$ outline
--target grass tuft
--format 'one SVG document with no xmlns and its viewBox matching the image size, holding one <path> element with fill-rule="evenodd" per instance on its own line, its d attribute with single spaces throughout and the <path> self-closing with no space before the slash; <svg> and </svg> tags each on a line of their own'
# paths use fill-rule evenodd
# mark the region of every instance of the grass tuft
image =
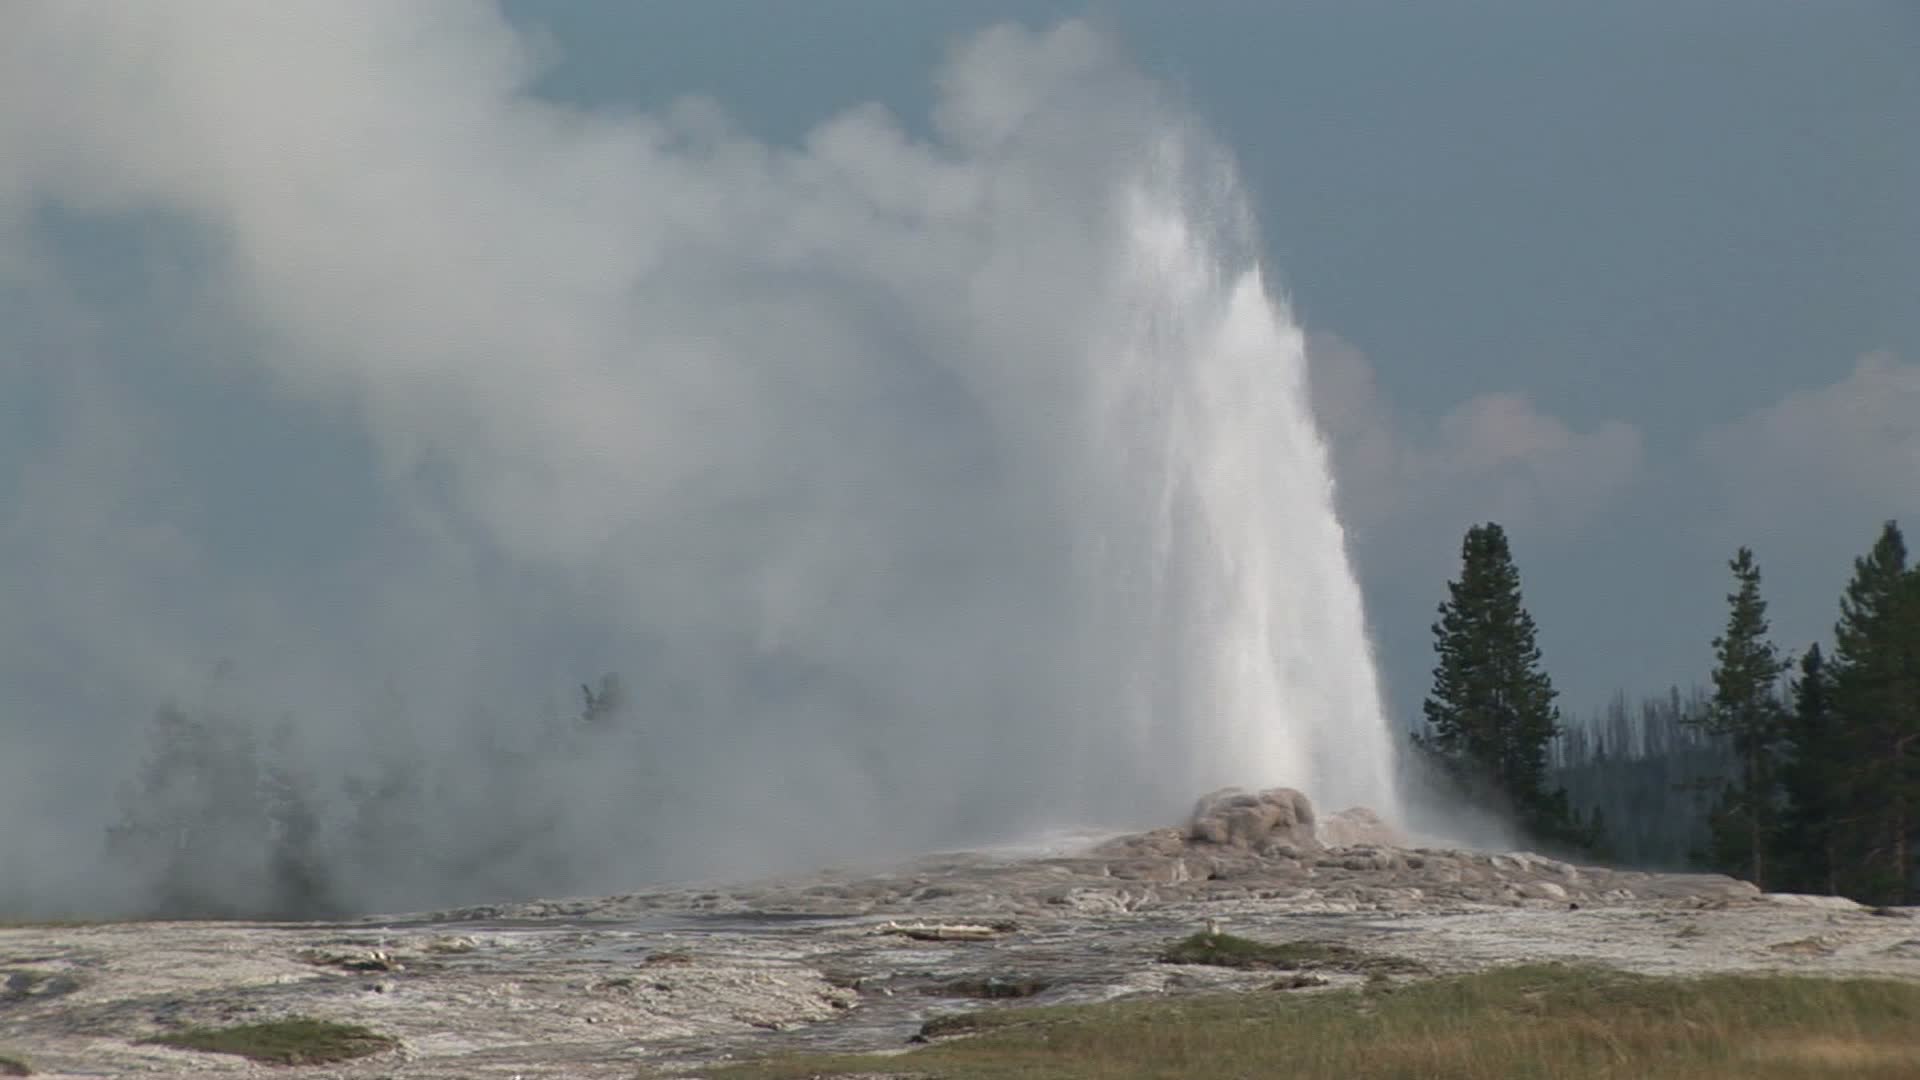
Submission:
<svg viewBox="0 0 1920 1080">
<path fill-rule="evenodd" d="M 291 1018 L 275 1021 L 218 1028 L 196 1027 L 150 1038 L 146 1042 L 205 1052 L 231 1054 L 273 1064 L 298 1065 L 343 1061 L 370 1055 L 398 1046 L 398 1041 L 360 1026 L 306 1018 Z"/>
<path fill-rule="evenodd" d="M 34 1075 L 34 1070 L 29 1062 L 24 1058 L 10 1053 L 0 1052 L 0 1076 L 9 1077 L 27 1077 Z"/>
<path fill-rule="evenodd" d="M 1306 995 L 1254 993 L 1126 1001 L 1093 1006 L 992 1009 L 949 1022 L 974 1037 L 940 1042 L 904 1055 L 780 1058 L 714 1070 L 727 1080 L 793 1080 L 810 1076 L 922 1075 L 1000 1080 L 1154 1080 L 1198 1076 L 1284 1076 L 1308 1080 L 1350 1080 L 1358 1076 L 1442 1080 L 1503 1080 L 1514 1077 L 1800 1080 L 1909 1080 L 1920 1073 L 1920 984 L 1888 980 L 1729 975 L 1695 980 L 1638 976 L 1594 968 L 1540 964 L 1398 985 L 1390 995 L 1357 988 Z"/>
<path fill-rule="evenodd" d="M 1373 955 L 1340 943 L 1308 940 L 1281 942 L 1265 942 L 1231 935 L 1200 932 L 1174 943 L 1161 953 L 1159 959 L 1165 963 L 1209 965 L 1252 970 L 1301 971 L 1324 969 L 1357 972 L 1417 972 L 1425 970 L 1423 964 L 1403 958 Z"/>
</svg>

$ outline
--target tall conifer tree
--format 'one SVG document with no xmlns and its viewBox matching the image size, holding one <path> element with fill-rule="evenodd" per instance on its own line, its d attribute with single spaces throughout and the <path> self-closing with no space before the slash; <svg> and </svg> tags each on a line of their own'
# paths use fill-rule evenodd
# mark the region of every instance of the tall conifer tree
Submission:
<svg viewBox="0 0 1920 1080">
<path fill-rule="evenodd" d="M 1537 839 L 1578 844 L 1587 841 L 1571 820 L 1564 792 L 1547 793 L 1544 787 L 1547 745 L 1560 730 L 1555 688 L 1541 665 L 1534 621 L 1522 603 L 1519 577 L 1504 530 L 1494 522 L 1470 528 L 1463 541 L 1461 577 L 1448 584 L 1449 598 L 1439 606 L 1439 621 L 1432 627 L 1438 659 L 1432 690 L 1424 705 L 1426 728 L 1414 741 L 1440 759 L 1472 801 L 1508 811 Z"/>
<path fill-rule="evenodd" d="M 1736 591 L 1728 595 L 1729 613 L 1725 631 L 1713 641 L 1716 659 L 1712 705 L 1699 722 L 1708 730 L 1729 739 L 1739 763 L 1739 776 L 1725 785 L 1713 815 L 1715 860 L 1725 869 L 1745 872 L 1758 887 L 1767 887 L 1767 852 L 1774 842 L 1778 810 L 1778 760 L 1784 733 L 1785 713 L 1778 694 L 1779 682 L 1788 665 L 1768 638 L 1766 603 L 1760 593 L 1761 573 L 1750 549 L 1742 547 L 1728 564 L 1736 581 Z"/>
<path fill-rule="evenodd" d="M 1833 698 L 1845 730 L 1851 764 L 1843 779 L 1843 797 L 1858 824 L 1853 833 L 1850 894 L 1898 903 L 1915 899 L 1913 848 L 1920 835 L 1920 717 L 1920 569 L 1909 568 L 1904 540 L 1896 522 L 1888 521 L 1871 551 L 1857 561 L 1841 602 L 1842 615 L 1835 631 Z"/>
<path fill-rule="evenodd" d="M 1791 683 L 1791 709 L 1786 723 L 1781 778 L 1784 799 L 1779 860 L 1785 888 L 1839 894 L 1837 843 L 1845 814 L 1838 781 L 1847 766 L 1847 753 L 1832 703 L 1831 679 L 1822 649 L 1814 643 L 1800 659 L 1798 677 Z"/>
</svg>

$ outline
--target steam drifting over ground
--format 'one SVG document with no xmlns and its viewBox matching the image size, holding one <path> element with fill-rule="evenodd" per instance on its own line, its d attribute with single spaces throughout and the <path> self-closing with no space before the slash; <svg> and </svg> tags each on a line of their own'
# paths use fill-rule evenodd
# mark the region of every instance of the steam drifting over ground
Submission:
<svg viewBox="0 0 1920 1080">
<path fill-rule="evenodd" d="M 47 106 L 0 113 L 0 394 L 17 413 L 0 482 L 0 678 L 8 689 L 0 766 L 0 903 L 31 908 L 133 905 L 165 866 L 100 857 L 116 791 L 139 814 L 235 830 L 186 871 L 258 906 L 288 836 L 341 904 L 392 907 L 747 871 L 987 838 L 1047 823 L 1158 823 L 1211 785 L 1293 783 L 1331 807 L 1362 801 L 1392 814 L 1391 755 L 1322 445 L 1307 411 L 1301 336 L 1264 288 L 1227 158 L 1087 26 L 991 29 L 960 46 L 943 73 L 928 141 L 873 105 L 826 120 L 796 148 L 759 143 L 697 99 L 648 115 L 576 111 L 531 95 L 537 49 L 485 5 L 422 2 L 15 7 L 0 55 L 0 93 Z M 133 780 L 156 705 L 181 705 L 172 744 L 211 747 L 165 775 Z M 567 686 L 610 669 L 620 707 L 571 724 Z"/>
</svg>

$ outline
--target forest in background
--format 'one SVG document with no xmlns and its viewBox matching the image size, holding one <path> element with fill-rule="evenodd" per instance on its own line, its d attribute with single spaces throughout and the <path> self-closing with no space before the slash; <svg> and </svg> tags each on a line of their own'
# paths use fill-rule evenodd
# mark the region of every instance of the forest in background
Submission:
<svg viewBox="0 0 1920 1080">
<path fill-rule="evenodd" d="M 599 867 L 570 836 L 592 826 L 607 847 L 644 855 L 646 822 L 656 811 L 665 785 L 649 768 L 643 731 L 630 721 L 627 694 L 612 674 L 581 688 L 577 713 L 522 722 L 473 715 L 452 744 L 426 745 L 402 708 L 386 715 L 382 746 L 336 787 L 324 784 L 303 764 L 296 728 L 284 724 L 263 740 L 250 720 L 207 708 L 162 707 L 153 718 L 146 761 L 118 793 L 119 819 L 104 836 L 107 862 L 120 896 L 106 902 L 106 911 L 160 917 L 326 918 L 370 910 L 404 910 L 447 901 L 449 895 L 496 900 L 522 898 L 523 882 L 539 881 L 556 896 L 603 883 Z M 569 782 L 596 760 L 628 777 L 625 802 L 582 811 Z"/>
<path fill-rule="evenodd" d="M 1710 643 L 1714 663 L 1707 686 L 1630 703 L 1622 693 L 1596 715 L 1567 721 L 1560 712 L 1506 535 L 1495 522 L 1473 527 L 1462 543 L 1461 577 L 1451 583 L 1433 628 L 1437 662 L 1422 722 L 1412 734 L 1416 753 L 1444 777 L 1455 798 L 1510 819 L 1530 842 L 1552 850 L 1650 869 L 1717 869 L 1769 890 L 1837 894 L 1880 905 L 1920 901 L 1920 606 L 1920 568 L 1910 564 L 1899 524 L 1888 521 L 1869 551 L 1854 561 L 1831 641 L 1788 655 L 1771 640 L 1759 563 L 1744 547 L 1727 563 L 1733 579 L 1724 628 Z"/>
<path fill-rule="evenodd" d="M 1617 693 L 1602 710 L 1566 721 L 1559 736 L 1548 745 L 1548 783 L 1566 790 L 1571 809 L 1598 824 L 1597 855 L 1620 864 L 1646 869 L 1681 870 L 1702 866 L 1709 843 L 1708 813 L 1712 788 L 1732 775 L 1734 759 L 1727 740 L 1708 732 L 1700 722 L 1712 705 L 1709 693 L 1695 686 L 1684 693 L 1676 687 L 1661 695 L 1630 703 L 1624 692 Z"/>
</svg>

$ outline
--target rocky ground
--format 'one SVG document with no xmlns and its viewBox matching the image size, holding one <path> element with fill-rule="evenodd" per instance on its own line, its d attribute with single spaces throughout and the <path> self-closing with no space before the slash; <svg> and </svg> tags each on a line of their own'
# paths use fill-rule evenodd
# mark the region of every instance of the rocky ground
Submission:
<svg viewBox="0 0 1920 1080">
<path fill-rule="evenodd" d="M 1650 874 L 1571 865 L 1537 856 L 1399 847 L 1364 812 L 1316 822 L 1304 800 L 1280 791 L 1203 800 L 1189 826 L 1111 840 L 1075 854 L 1022 857 L 973 854 L 932 857 L 883 873 L 836 873 L 717 889 L 666 888 L 613 897 L 496 906 L 343 924 L 147 923 L 0 929 L 0 1053 L 27 1058 L 42 1075 L 115 1076 L 137 1073 L 446 1077 L 674 1075 L 721 1058 L 800 1048 L 839 1050 L 901 1048 L 927 1018 L 993 1003 L 1054 1003 L 1273 985 L 1274 974 L 1158 962 L 1167 943 L 1209 926 L 1263 940 L 1336 942 L 1354 951 L 1299 980 L 1303 994 L 1372 977 L 1411 978 L 1520 961 L 1594 961 L 1643 972 L 1783 971 L 1920 978 L 1920 920 L 1913 909 L 1871 911 L 1837 899 L 1768 895 L 1723 876 Z M 293 1014 L 364 1024 L 401 1040 L 400 1049 L 356 1062 L 289 1069 L 139 1042 L 184 1024 L 225 1025 Z"/>
</svg>

